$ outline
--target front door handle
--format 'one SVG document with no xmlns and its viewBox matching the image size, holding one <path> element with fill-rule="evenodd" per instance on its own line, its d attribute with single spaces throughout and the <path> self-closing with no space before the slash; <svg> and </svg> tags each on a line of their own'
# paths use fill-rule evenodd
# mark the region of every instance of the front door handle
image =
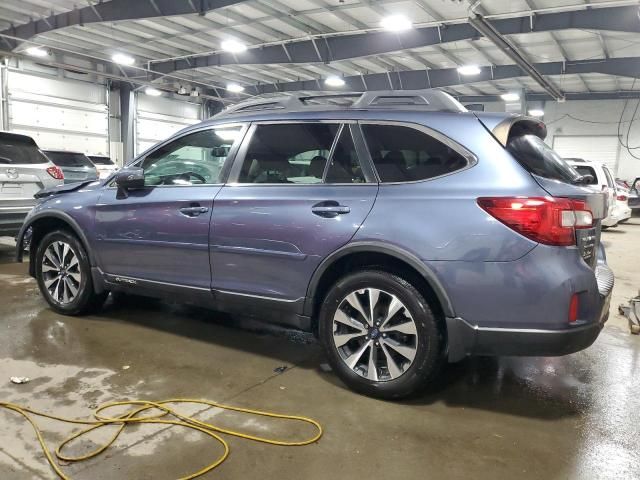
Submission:
<svg viewBox="0 0 640 480">
<path fill-rule="evenodd" d="M 209 207 L 197 206 L 192 206 L 188 207 L 183 207 L 179 209 L 180 213 L 186 216 L 193 217 L 200 215 L 209 211 Z"/>
<path fill-rule="evenodd" d="M 327 201 L 325 202 L 321 202 L 313 206 L 311 210 L 313 214 L 323 217 L 328 218 L 333 218 L 339 215 L 346 214 L 350 213 L 350 207 L 341 205 L 337 202 L 333 201 Z"/>
</svg>

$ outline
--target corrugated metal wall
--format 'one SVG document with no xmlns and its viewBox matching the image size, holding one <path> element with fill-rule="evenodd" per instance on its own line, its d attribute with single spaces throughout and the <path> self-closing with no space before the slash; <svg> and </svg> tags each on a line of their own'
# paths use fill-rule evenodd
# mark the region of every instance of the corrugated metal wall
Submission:
<svg viewBox="0 0 640 480">
<path fill-rule="evenodd" d="M 163 140 L 187 126 L 199 122 L 201 117 L 201 105 L 199 104 L 162 97 L 152 97 L 139 92 L 137 96 L 136 127 L 136 155 L 141 153 L 150 147 Z"/>
<path fill-rule="evenodd" d="M 7 74 L 8 92 L 8 126 L 10 130 L 32 136 L 42 149 L 60 149 L 91 154 L 109 154 L 109 146 L 108 111 L 105 85 L 64 79 L 47 78 L 46 76 L 11 70 Z"/>
</svg>

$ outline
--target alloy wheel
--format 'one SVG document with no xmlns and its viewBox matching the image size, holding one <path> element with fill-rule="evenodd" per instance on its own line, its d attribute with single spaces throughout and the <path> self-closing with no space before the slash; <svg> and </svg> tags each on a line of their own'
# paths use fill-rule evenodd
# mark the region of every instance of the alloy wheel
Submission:
<svg viewBox="0 0 640 480">
<path fill-rule="evenodd" d="M 63 241 L 56 241 L 48 245 L 44 253 L 42 260 L 42 274 L 45 287 L 49 295 L 55 302 L 65 305 L 73 302 L 77 296 L 81 286 L 82 278 L 78 256 L 70 244 Z"/>
<path fill-rule="evenodd" d="M 343 362 L 355 373 L 369 380 L 379 382 L 393 380 L 403 375 L 412 364 L 417 352 L 418 341 L 416 324 L 408 309 L 397 296 L 377 288 L 366 288 L 351 292 L 340 302 L 333 319 L 333 336 L 334 344 Z"/>
</svg>

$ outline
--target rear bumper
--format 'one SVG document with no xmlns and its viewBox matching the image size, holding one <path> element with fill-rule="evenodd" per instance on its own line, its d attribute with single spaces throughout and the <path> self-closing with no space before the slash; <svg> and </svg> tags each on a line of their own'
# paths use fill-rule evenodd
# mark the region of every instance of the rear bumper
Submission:
<svg viewBox="0 0 640 480">
<path fill-rule="evenodd" d="M 17 235 L 26 217 L 33 207 L 29 206 L 16 207 L 18 206 L 4 207 L 0 206 L 0 236 L 13 236 Z"/>
<path fill-rule="evenodd" d="M 587 323 L 578 320 L 575 326 L 561 329 L 492 328 L 473 325 L 459 317 L 446 319 L 448 339 L 448 357 L 451 362 L 458 361 L 467 356 L 477 355 L 540 356 L 559 356 L 574 353 L 589 347 L 597 338 L 609 316 L 610 303 L 613 284 L 613 274 L 606 265 L 599 265 L 597 269 L 599 293 L 599 311 L 595 321 Z"/>
</svg>

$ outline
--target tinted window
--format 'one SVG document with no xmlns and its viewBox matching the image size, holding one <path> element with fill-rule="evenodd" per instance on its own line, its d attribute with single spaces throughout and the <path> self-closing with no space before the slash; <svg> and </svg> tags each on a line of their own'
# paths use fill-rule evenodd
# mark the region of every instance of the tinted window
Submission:
<svg viewBox="0 0 640 480">
<path fill-rule="evenodd" d="M 114 163 L 109 157 L 105 156 L 95 156 L 91 155 L 93 156 L 89 156 L 90 159 L 94 164 L 99 165 L 114 165 Z"/>
<path fill-rule="evenodd" d="M 149 154 L 144 160 L 141 165 L 144 170 L 145 180 L 145 185 L 151 186 L 164 185 L 185 185 L 214 184 L 220 182 L 220 174 L 225 161 L 234 142 L 239 139 L 241 127 L 204 130 L 183 136 Z"/>
<path fill-rule="evenodd" d="M 326 183 L 363 183 L 366 181 L 359 163 L 352 136 L 349 126 L 345 125 L 343 128 L 331 158 L 325 180 Z"/>
<path fill-rule="evenodd" d="M 303 124 L 286 124 L 258 125 L 253 133 L 242 167 L 239 179 L 239 183 L 299 183 L 312 184 L 322 182 L 324 172 L 329 154 L 339 127 L 337 124 Z"/>
<path fill-rule="evenodd" d="M 542 177 L 558 180 L 569 183 L 575 183 L 580 177 L 577 171 L 573 168 L 540 138 L 534 135 L 529 134 L 512 137 L 507 144 L 507 149 L 520 164 L 529 172 Z"/>
<path fill-rule="evenodd" d="M 603 167 L 608 186 L 613 188 L 615 184 L 614 185 L 614 181 L 609 169 L 607 167 Z"/>
<path fill-rule="evenodd" d="M 48 163 L 47 159 L 38 148 L 34 141 L 29 137 L 21 135 L 0 133 L 0 164 L 31 164 Z"/>
<path fill-rule="evenodd" d="M 67 152 L 49 151 L 45 151 L 48 158 L 55 164 L 61 167 L 93 167 L 93 165 L 86 155 L 79 153 Z"/>
<path fill-rule="evenodd" d="M 399 182 L 423 180 L 452 172 L 465 167 L 469 163 L 463 156 L 440 141 L 416 129 L 402 126 L 380 125 L 362 125 L 363 131 L 375 167 L 382 182 Z"/>
<path fill-rule="evenodd" d="M 589 175 L 593 177 L 592 180 L 591 180 L 587 182 L 583 182 L 583 184 L 594 185 L 598 184 L 596 172 L 593 168 L 589 166 L 585 166 L 573 165 L 573 167 L 581 176 L 585 176 Z"/>
</svg>

